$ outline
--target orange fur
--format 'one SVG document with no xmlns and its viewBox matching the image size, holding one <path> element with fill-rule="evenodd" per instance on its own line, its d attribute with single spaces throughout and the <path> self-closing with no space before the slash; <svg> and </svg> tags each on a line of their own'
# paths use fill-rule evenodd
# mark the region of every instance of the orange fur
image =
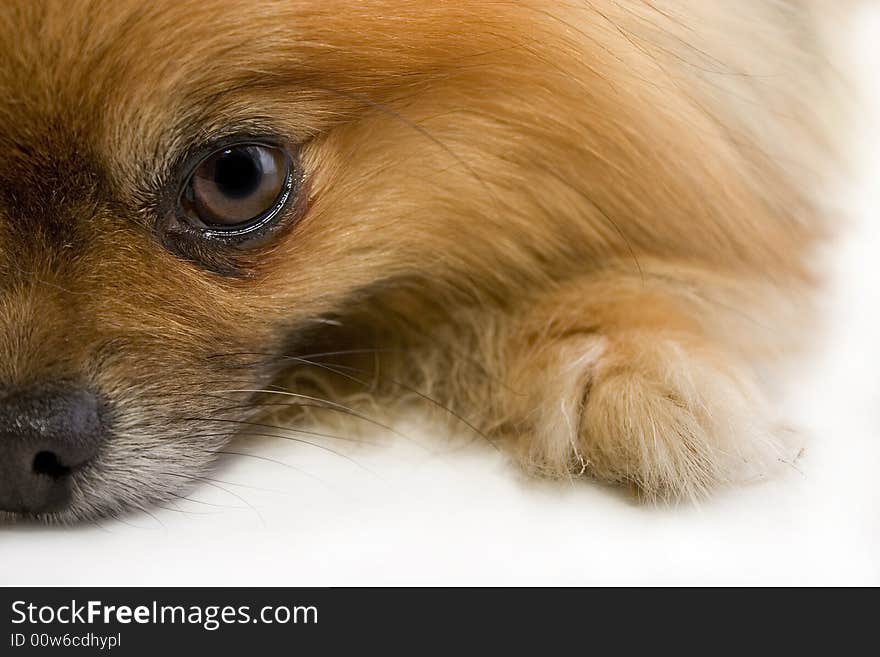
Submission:
<svg viewBox="0 0 880 657">
<path fill-rule="evenodd" d="M 7 388 L 49 378 L 86 377 L 110 396 L 122 427 L 98 469 L 82 479 L 72 517 L 148 504 L 197 476 L 233 431 L 229 425 L 260 411 L 261 396 L 230 410 L 228 401 L 271 380 L 301 387 L 322 368 L 286 358 L 315 352 L 375 349 L 387 380 L 373 391 L 379 398 L 402 394 L 392 380 L 420 389 L 510 446 L 529 469 L 554 475 L 591 473 L 603 479 L 633 482 L 651 496 L 696 496 L 737 477 L 743 466 L 764 468 L 779 455 L 755 367 L 788 348 L 814 281 L 810 251 L 829 231 L 818 196 L 835 156 L 836 82 L 822 52 L 811 3 L 744 0 L 736 5 L 702 0 L 631 0 L 470 2 L 399 0 L 300 2 L 21 0 L 0 4 L 0 221 L 5 237 L 0 248 L 0 381 Z M 256 123 L 276 133 L 300 153 L 306 182 L 300 217 L 266 244 L 227 256 L 243 275 L 227 278 L 169 253 L 157 238 L 151 197 L 164 187 L 180 153 L 234 126 Z M 327 362 L 372 368 L 356 356 Z"/>
</svg>

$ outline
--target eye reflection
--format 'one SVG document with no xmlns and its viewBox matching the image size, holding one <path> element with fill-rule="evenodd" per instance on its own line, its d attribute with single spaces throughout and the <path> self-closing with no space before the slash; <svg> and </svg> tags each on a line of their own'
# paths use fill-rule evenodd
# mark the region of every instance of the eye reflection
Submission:
<svg viewBox="0 0 880 657">
<path fill-rule="evenodd" d="M 282 203 L 289 189 L 290 173 L 290 156 L 281 148 L 257 144 L 239 144 L 223 148 L 206 157 L 195 169 L 187 182 L 182 194 L 180 204 L 185 215 L 196 224 L 206 228 L 221 231 L 231 231 L 245 229 L 251 224 L 260 223 Z"/>
</svg>

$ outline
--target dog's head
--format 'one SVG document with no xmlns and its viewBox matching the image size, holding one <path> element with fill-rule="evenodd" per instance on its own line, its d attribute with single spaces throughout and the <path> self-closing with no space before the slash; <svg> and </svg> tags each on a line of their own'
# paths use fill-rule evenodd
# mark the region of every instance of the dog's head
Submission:
<svg viewBox="0 0 880 657">
<path fill-rule="evenodd" d="M 0 9 L 0 509 L 65 520 L 149 504 L 194 481 L 249 414 L 248 396 L 267 385 L 296 333 L 364 290 L 384 281 L 416 280 L 433 294 L 490 290 L 542 276 L 550 265 L 563 272 L 603 258 L 629 258 L 634 248 L 696 253 L 716 235 L 735 255 L 739 242 L 765 238 L 738 234 L 727 217 L 760 215 L 767 200 L 745 190 L 752 183 L 716 123 L 658 64 L 669 43 L 645 53 L 619 29 L 620 21 L 647 23 L 553 3 L 297 2 L 252 3 L 104 0 L 11 0 Z M 713 219 L 701 233 L 687 229 L 685 218 L 696 213 Z"/>
<path fill-rule="evenodd" d="M 197 479 L 214 455 L 251 413 L 249 393 L 267 386 L 294 334 L 307 319 L 330 311 L 360 288 L 418 270 L 424 275 L 440 254 L 453 250 L 468 217 L 452 210 L 460 194 L 476 195 L 468 162 L 424 123 L 454 104 L 425 101 L 457 88 L 481 76 L 464 64 L 505 44 L 473 32 L 470 39 L 459 33 L 468 11 L 431 8 L 432 3 L 274 3 L 78 1 L 69 3 L 26 1 L 0 6 L 0 398 L 0 510 L 70 519 L 148 504 Z"/>
</svg>

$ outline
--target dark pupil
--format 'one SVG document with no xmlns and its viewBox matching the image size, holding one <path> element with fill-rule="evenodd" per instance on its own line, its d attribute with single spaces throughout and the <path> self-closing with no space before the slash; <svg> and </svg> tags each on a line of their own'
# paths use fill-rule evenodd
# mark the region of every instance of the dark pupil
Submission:
<svg viewBox="0 0 880 657">
<path fill-rule="evenodd" d="M 214 182 L 221 193 L 227 197 L 238 198 L 246 198 L 258 190 L 263 174 L 262 167 L 258 157 L 248 148 L 241 148 L 227 150 L 215 160 Z"/>
</svg>

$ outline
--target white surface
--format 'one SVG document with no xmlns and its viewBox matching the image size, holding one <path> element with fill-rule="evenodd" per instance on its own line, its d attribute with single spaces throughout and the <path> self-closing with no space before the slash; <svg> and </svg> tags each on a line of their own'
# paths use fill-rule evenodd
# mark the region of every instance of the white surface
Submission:
<svg viewBox="0 0 880 657">
<path fill-rule="evenodd" d="M 880 144 L 875 123 L 867 122 L 859 140 L 866 157 L 862 184 L 845 196 L 861 221 L 837 252 L 839 276 L 834 304 L 837 319 L 829 350 L 818 355 L 801 381 L 789 415 L 804 433 L 806 449 L 797 466 L 773 479 L 726 492 L 700 507 L 656 508 L 636 506 L 615 491 L 584 483 L 570 485 L 525 481 L 495 453 L 478 444 L 454 452 L 423 428 L 403 424 L 399 430 L 429 447 L 426 451 L 399 439 L 393 447 L 360 446 L 346 452 L 370 473 L 335 455 L 295 443 L 238 446 L 261 458 L 233 457 L 214 477 L 225 482 L 191 492 L 199 502 L 177 504 L 177 509 L 74 529 L 0 527 L 0 584 L 160 584 L 347 585 L 374 584 L 880 584 L 880 391 L 880 227 L 875 219 L 880 203 Z M 875 49 L 880 15 L 860 21 L 861 65 L 868 71 L 880 65 Z M 880 116 L 880 93 L 871 96 L 876 116 Z M 279 459 L 292 467 L 261 460 Z"/>
</svg>

